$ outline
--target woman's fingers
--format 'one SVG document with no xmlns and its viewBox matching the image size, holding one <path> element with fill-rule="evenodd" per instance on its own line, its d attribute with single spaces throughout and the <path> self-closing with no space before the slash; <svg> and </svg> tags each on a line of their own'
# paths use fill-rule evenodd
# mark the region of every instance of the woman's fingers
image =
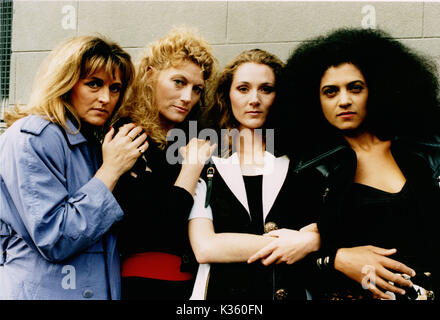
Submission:
<svg viewBox="0 0 440 320">
<path fill-rule="evenodd" d="M 247 263 L 252 263 L 258 260 L 266 257 L 273 252 L 274 248 L 273 244 L 268 244 L 253 255 L 248 259 Z"/>
<path fill-rule="evenodd" d="M 139 126 L 137 126 L 128 131 L 127 136 L 128 137 L 133 141 L 140 135 L 143 130 L 143 128 Z"/>
<path fill-rule="evenodd" d="M 382 264 L 385 268 L 390 269 L 399 273 L 409 275 L 407 276 L 414 277 L 417 273 L 411 268 L 400 262 L 387 257 L 383 257 Z M 398 281 L 402 281 L 400 278 L 404 279 L 402 277 L 394 279 L 394 280 Z M 389 280 L 393 281 L 393 279 Z"/>
<path fill-rule="evenodd" d="M 137 150 L 138 150 L 140 154 L 142 154 L 148 149 L 149 145 L 148 141 L 146 139 L 145 141 L 142 145 L 137 148 Z"/>
<path fill-rule="evenodd" d="M 108 144 L 112 139 L 115 131 L 113 127 L 110 127 L 110 129 L 104 137 L 103 143 L 106 144 Z"/>
<path fill-rule="evenodd" d="M 373 246 L 367 246 L 370 250 L 380 255 L 387 256 L 389 256 L 395 254 L 397 251 L 398 250 L 394 248 L 392 249 L 387 249 L 379 247 Z"/>
<path fill-rule="evenodd" d="M 368 290 L 370 291 L 376 296 L 381 299 L 384 299 L 388 300 L 392 299 L 392 295 L 391 297 L 390 295 L 385 293 L 379 289 L 376 285 L 377 284 L 369 283 Z M 381 284 L 385 285 L 384 283 Z M 365 289 L 367 289 L 366 287 Z M 388 291 L 390 291 L 389 289 Z M 380 280 L 379 281 L 380 283 Z"/>
<path fill-rule="evenodd" d="M 116 133 L 115 138 L 118 137 L 126 137 L 129 132 L 134 128 L 137 126 L 133 123 L 128 123 L 119 128 L 117 134 Z"/>
<path fill-rule="evenodd" d="M 406 287 L 411 287 L 414 285 L 413 284 L 410 280 L 406 279 L 400 274 L 393 273 L 392 271 L 388 270 L 385 268 L 381 268 L 378 270 L 376 270 L 377 278 L 380 278 L 385 280 L 386 281 L 398 284 L 398 285 Z"/>
</svg>

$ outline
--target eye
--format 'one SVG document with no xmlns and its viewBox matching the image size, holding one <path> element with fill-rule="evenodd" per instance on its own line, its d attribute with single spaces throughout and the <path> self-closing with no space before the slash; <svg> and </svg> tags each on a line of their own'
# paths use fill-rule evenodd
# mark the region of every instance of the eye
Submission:
<svg viewBox="0 0 440 320">
<path fill-rule="evenodd" d="M 96 80 L 93 80 L 86 82 L 86 85 L 92 89 L 96 89 L 102 86 L 102 81 L 99 81 L 98 79 L 94 79 Z"/>
<path fill-rule="evenodd" d="M 349 86 L 349 90 L 354 93 L 358 93 L 362 92 L 364 88 L 363 86 L 358 84 L 354 84 L 354 85 Z"/>
<path fill-rule="evenodd" d="M 181 79 L 173 79 L 174 82 L 177 87 L 183 87 L 181 86 L 185 85 L 185 81 L 184 81 Z"/>
<path fill-rule="evenodd" d="M 263 86 L 262 88 L 261 86 L 261 92 L 262 90 L 265 94 L 269 94 L 275 91 L 275 88 L 272 86 Z"/>
<path fill-rule="evenodd" d="M 199 95 L 202 94 L 203 90 L 203 88 L 198 86 L 194 86 L 193 89 L 194 92 Z"/>
<path fill-rule="evenodd" d="M 119 84 L 112 84 L 110 87 L 110 91 L 113 93 L 120 93 L 121 89 L 121 85 Z"/>
<path fill-rule="evenodd" d="M 250 89 L 246 86 L 239 86 L 236 88 L 239 92 L 243 93 L 247 93 L 249 90 Z"/>
<path fill-rule="evenodd" d="M 338 91 L 336 87 L 326 87 L 325 89 L 324 87 L 323 94 L 326 96 L 330 98 L 336 96 L 337 92 Z"/>
</svg>

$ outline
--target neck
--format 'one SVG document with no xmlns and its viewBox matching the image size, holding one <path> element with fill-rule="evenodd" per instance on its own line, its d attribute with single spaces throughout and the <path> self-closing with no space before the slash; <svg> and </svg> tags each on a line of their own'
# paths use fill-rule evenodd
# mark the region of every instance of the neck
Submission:
<svg viewBox="0 0 440 320">
<path fill-rule="evenodd" d="M 369 132 L 365 131 L 361 133 L 354 136 L 344 135 L 345 140 L 349 143 L 352 149 L 357 152 L 360 151 L 369 151 L 374 148 L 381 146 L 388 148 L 392 142 L 388 141 L 384 141 L 380 140 L 377 136 Z"/>
<path fill-rule="evenodd" d="M 159 117 L 159 121 L 160 125 L 166 136 L 168 136 L 168 132 L 175 127 L 175 123 L 172 122 L 168 120 L 164 119 L 160 116 Z"/>
<path fill-rule="evenodd" d="M 264 138 L 261 133 L 256 131 L 252 129 L 244 128 L 246 129 L 241 129 L 236 141 L 238 143 L 235 145 L 239 146 L 239 150 L 240 162 L 242 166 L 263 166 L 264 164 L 263 158 L 264 160 L 265 143 Z"/>
</svg>

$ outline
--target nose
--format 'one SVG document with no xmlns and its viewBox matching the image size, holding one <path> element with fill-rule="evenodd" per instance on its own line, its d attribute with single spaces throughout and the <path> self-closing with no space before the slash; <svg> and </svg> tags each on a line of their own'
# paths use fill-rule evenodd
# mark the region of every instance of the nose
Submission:
<svg viewBox="0 0 440 320">
<path fill-rule="evenodd" d="M 260 104 L 260 98 L 257 90 L 252 90 L 250 93 L 250 97 L 249 104 L 252 106 L 259 106 Z"/>
<path fill-rule="evenodd" d="M 109 103 L 110 99 L 110 90 L 107 88 L 102 88 L 102 90 L 100 90 L 99 100 L 102 104 L 106 104 Z"/>
<path fill-rule="evenodd" d="M 341 108 L 345 108 L 351 105 L 352 103 L 352 101 L 350 93 L 346 90 L 341 90 L 339 98 L 339 105 Z"/>
<path fill-rule="evenodd" d="M 190 102 L 192 98 L 192 90 L 191 86 L 186 86 L 186 87 L 182 89 L 181 93 L 181 97 L 180 98 L 182 102 L 186 103 L 186 104 Z"/>
</svg>

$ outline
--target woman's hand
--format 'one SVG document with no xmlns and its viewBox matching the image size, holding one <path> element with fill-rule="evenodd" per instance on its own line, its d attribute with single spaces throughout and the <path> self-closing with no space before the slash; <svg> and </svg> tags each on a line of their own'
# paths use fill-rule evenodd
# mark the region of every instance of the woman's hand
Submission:
<svg viewBox="0 0 440 320">
<path fill-rule="evenodd" d="M 269 232 L 265 236 L 275 237 L 276 239 L 249 258 L 248 264 L 260 259 L 263 264 L 267 266 L 275 262 L 276 264 L 283 263 L 292 264 L 300 260 L 310 253 L 319 249 L 320 245 L 320 237 L 319 233 L 312 231 L 299 231 L 288 229 L 282 229 Z"/>
<path fill-rule="evenodd" d="M 185 189 L 194 196 L 195 189 L 202 170 L 206 162 L 211 156 L 217 146 L 216 144 L 210 145 L 209 141 L 195 138 L 192 138 L 186 146 L 179 148 L 179 151 L 183 158 L 182 168 L 178 177 L 174 185 Z"/>
<path fill-rule="evenodd" d="M 356 281 L 362 285 L 364 289 L 368 289 L 376 296 L 383 299 L 391 299 L 390 295 L 386 294 L 377 287 L 379 287 L 384 290 L 400 294 L 405 294 L 404 290 L 389 283 L 389 281 L 396 283 L 402 286 L 412 287 L 412 282 L 403 278 L 400 274 L 406 274 L 410 276 L 415 276 L 415 271 L 403 264 L 388 257 L 396 253 L 397 249 L 386 249 L 373 246 L 361 246 L 350 248 L 342 248 L 337 251 L 334 264 L 336 270 L 340 271 L 348 277 Z M 392 273 L 396 271 L 399 273 Z"/>
<path fill-rule="evenodd" d="M 148 148 L 147 135 L 142 128 L 132 123 L 128 123 L 121 127 L 118 132 L 114 136 L 114 128 L 111 128 L 109 132 L 105 135 L 102 146 L 103 164 L 94 176 L 104 182 L 107 186 L 112 191 L 119 177 L 130 169 L 134 165 L 136 161 Z"/>
<path fill-rule="evenodd" d="M 215 144 L 211 146 L 209 141 L 196 138 L 192 138 L 186 146 L 179 148 L 179 151 L 183 158 L 183 165 L 194 165 L 203 167 L 206 162 L 211 156 L 217 145 Z"/>
</svg>

